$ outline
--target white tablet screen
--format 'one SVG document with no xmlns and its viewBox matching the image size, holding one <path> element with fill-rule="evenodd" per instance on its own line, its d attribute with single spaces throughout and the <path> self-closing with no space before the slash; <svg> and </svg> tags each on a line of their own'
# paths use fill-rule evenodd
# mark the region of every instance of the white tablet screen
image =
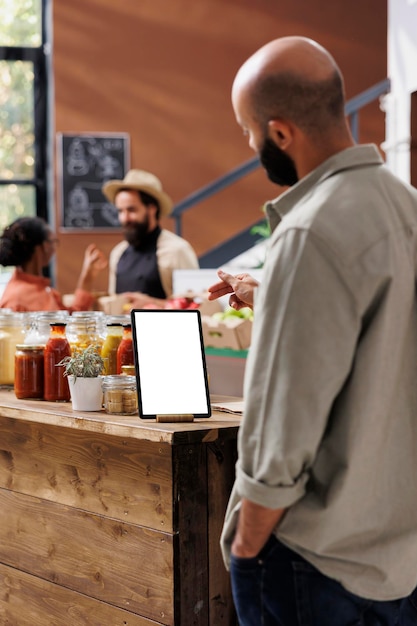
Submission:
<svg viewBox="0 0 417 626">
<path fill-rule="evenodd" d="M 209 417 L 211 413 L 203 340 L 202 335 L 200 314 L 198 310 L 135 310 L 131 311 L 139 405 L 139 415 L 143 418 L 154 418 L 158 415 L 192 415 L 196 417 Z"/>
</svg>

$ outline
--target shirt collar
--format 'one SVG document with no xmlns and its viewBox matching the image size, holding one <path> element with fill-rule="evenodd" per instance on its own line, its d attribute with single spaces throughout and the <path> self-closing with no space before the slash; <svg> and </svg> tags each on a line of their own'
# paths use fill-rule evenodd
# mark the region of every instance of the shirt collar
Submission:
<svg viewBox="0 0 417 626">
<path fill-rule="evenodd" d="M 311 189 L 324 180 L 341 171 L 371 165 L 383 165 L 383 160 L 375 145 L 371 144 L 365 144 L 348 148 L 332 156 L 322 163 L 276 199 L 266 203 L 265 209 L 273 231 L 284 215 L 288 213 Z"/>
<path fill-rule="evenodd" d="M 44 287 L 50 286 L 51 282 L 49 278 L 41 276 L 29 274 L 23 271 L 20 267 L 16 267 L 14 272 L 14 276 L 19 280 L 28 283 L 38 285 Z"/>
</svg>

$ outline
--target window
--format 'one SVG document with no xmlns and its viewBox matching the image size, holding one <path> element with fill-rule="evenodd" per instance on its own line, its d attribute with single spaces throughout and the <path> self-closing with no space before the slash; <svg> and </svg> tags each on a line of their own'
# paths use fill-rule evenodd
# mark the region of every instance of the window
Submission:
<svg viewBox="0 0 417 626">
<path fill-rule="evenodd" d="M 50 175 L 48 165 L 50 161 L 47 113 L 49 80 L 49 64 L 48 15 L 50 0 L 0 0 L 0 208 L 0 230 L 18 217 L 25 215 L 38 215 L 47 219 L 49 215 Z"/>
</svg>

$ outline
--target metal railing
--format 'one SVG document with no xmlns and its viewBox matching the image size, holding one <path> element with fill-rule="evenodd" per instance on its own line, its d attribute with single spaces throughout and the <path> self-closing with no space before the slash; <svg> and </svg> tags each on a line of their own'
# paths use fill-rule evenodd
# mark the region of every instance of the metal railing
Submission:
<svg viewBox="0 0 417 626">
<path fill-rule="evenodd" d="M 182 235 L 182 214 L 196 205 L 231 185 L 260 167 L 259 157 L 254 157 L 222 176 L 194 192 L 175 205 L 171 216 L 175 221 L 176 234 Z M 211 268 L 219 266 L 249 249 L 259 241 L 259 236 L 251 232 L 254 227 L 262 224 L 265 220 L 260 220 L 200 256 L 199 260 L 201 268 Z M 385 79 L 372 86 L 346 103 L 345 112 L 349 119 L 352 135 L 355 141 L 359 141 L 359 114 L 361 109 L 390 91 L 390 78 Z"/>
</svg>

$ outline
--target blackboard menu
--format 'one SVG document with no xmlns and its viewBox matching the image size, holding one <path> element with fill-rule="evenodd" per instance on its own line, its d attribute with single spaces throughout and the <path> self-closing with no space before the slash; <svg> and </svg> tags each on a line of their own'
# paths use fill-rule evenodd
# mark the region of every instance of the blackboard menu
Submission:
<svg viewBox="0 0 417 626">
<path fill-rule="evenodd" d="M 58 135 L 58 176 L 60 191 L 61 221 L 60 229 L 82 230 L 91 229 L 120 229 L 115 207 L 106 199 L 101 190 L 104 183 L 111 179 L 123 179 L 129 168 L 129 135 L 124 133 L 118 134 L 112 133 L 104 134 L 68 134 L 64 133 Z"/>
</svg>

